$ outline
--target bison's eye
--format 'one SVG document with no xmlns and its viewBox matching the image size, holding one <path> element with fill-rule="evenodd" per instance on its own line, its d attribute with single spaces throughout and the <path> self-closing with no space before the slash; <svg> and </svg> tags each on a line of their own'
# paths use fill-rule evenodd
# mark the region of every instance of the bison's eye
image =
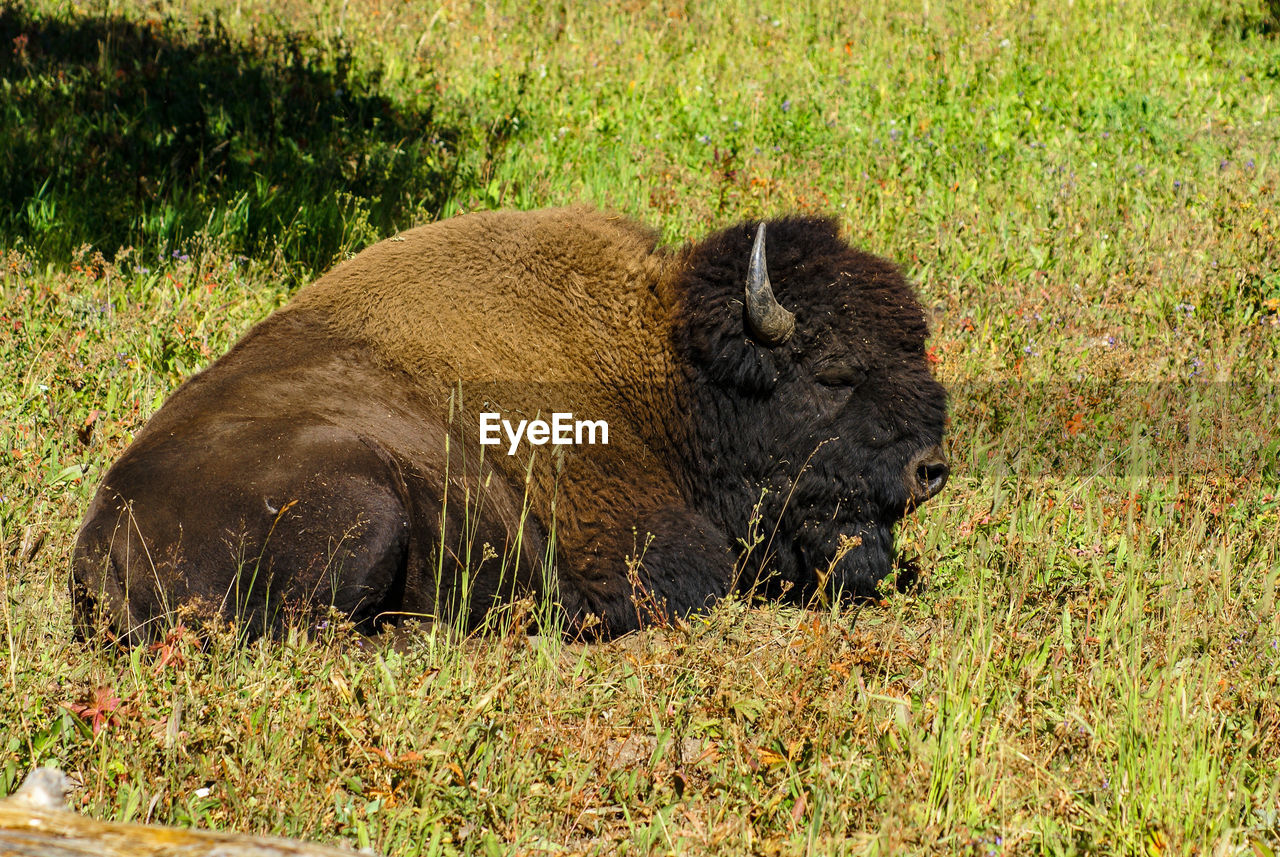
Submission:
<svg viewBox="0 0 1280 857">
<path fill-rule="evenodd" d="M 819 384 L 830 387 L 854 387 L 859 385 L 864 377 L 864 372 L 859 368 L 845 364 L 830 364 L 819 368 L 815 374 L 815 378 Z"/>
</svg>

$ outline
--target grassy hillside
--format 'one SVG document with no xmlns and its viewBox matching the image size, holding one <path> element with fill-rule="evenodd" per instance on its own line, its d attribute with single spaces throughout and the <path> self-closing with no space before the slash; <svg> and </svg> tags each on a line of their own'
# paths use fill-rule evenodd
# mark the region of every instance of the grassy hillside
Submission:
<svg viewBox="0 0 1280 857">
<path fill-rule="evenodd" d="M 389 854 L 734 853 L 1269 855 L 1280 845 L 1280 622 L 1274 609 L 1280 566 L 1280 22 L 1262 1 L 1066 0 L 943 3 L 740 0 L 594 3 L 199 0 L 193 3 L 21 0 L 0 10 L 0 796 L 35 764 L 58 763 L 82 779 L 81 808 L 98 817 L 200 825 L 347 843 Z M 582 200 L 632 214 L 677 244 L 740 218 L 800 210 L 836 214 L 852 241 L 901 262 L 918 282 L 932 317 L 935 370 L 953 391 L 949 488 L 900 529 L 899 545 L 922 565 L 922 588 L 852 612 L 815 613 L 736 603 L 686 624 L 587 649 L 512 635 L 460 643 L 425 634 L 360 640 L 338 627 L 245 649 L 180 633 L 152 649 L 117 653 L 71 642 L 66 579 L 73 529 L 104 469 L 169 392 L 330 263 L 406 225 L 483 207 L 552 205 Z"/>
</svg>

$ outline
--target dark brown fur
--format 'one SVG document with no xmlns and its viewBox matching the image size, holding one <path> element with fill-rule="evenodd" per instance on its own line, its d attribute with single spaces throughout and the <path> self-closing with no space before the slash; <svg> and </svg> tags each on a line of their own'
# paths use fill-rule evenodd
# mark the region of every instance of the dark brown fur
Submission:
<svg viewBox="0 0 1280 857">
<path fill-rule="evenodd" d="M 582 207 L 529 213 L 481 213 L 423 226 L 372 247 L 316 281 L 168 399 L 105 478 L 79 532 L 72 583 L 79 627 L 139 640 L 183 604 L 237 619 L 252 632 L 271 630 L 288 613 L 310 614 L 331 604 L 366 628 L 396 616 L 451 617 L 461 612 L 473 627 L 495 603 L 523 592 L 554 595 L 572 630 L 612 634 L 706 606 L 739 584 L 807 598 L 833 568 L 829 587 L 864 595 L 888 572 L 893 525 L 911 503 L 915 463 L 940 442 L 946 401 L 923 360 L 925 324 L 909 287 L 891 264 L 847 248 L 828 221 L 796 219 L 770 225 L 769 266 L 780 302 L 796 311 L 796 336 L 773 348 L 755 341 L 742 324 L 742 292 L 752 229 L 746 223 L 676 253 L 657 248 L 654 233 L 627 220 Z M 481 411 L 529 419 L 559 411 L 609 422 L 608 446 L 484 448 L 476 442 Z M 781 534 L 739 560 L 753 512 Z M 828 384 L 837 363 L 859 383 Z M 865 543 L 837 557 L 840 535 Z"/>
</svg>

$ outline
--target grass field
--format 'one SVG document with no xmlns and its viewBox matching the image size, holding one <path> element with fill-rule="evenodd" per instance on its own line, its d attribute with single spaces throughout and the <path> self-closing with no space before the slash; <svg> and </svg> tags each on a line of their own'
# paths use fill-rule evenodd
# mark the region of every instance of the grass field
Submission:
<svg viewBox="0 0 1280 857">
<path fill-rule="evenodd" d="M 959 0 L 955 3 L 696 0 L 586 4 L 464 0 L 199 0 L 192 2 L 15 0 L 0 12 L 0 796 L 36 764 L 59 764 L 84 782 L 75 800 L 90 815 L 286 835 L 400 854 L 1132 854 L 1271 855 L 1280 849 L 1280 397 L 1280 11 L 1258 0 Z M 932 320 L 934 369 L 952 390 L 950 486 L 899 531 L 899 545 L 922 566 L 923 588 L 853 612 L 815 613 L 735 602 L 690 623 L 588 648 L 516 635 L 459 642 L 424 634 L 364 640 L 337 629 L 246 647 L 177 633 L 151 649 L 117 652 L 71 642 L 66 583 L 73 531 L 100 476 L 167 394 L 332 261 L 406 225 L 477 208 L 546 206 L 582 200 L 638 216 L 675 244 L 741 218 L 799 210 L 835 213 L 854 242 L 899 261 L 918 282 Z"/>
</svg>

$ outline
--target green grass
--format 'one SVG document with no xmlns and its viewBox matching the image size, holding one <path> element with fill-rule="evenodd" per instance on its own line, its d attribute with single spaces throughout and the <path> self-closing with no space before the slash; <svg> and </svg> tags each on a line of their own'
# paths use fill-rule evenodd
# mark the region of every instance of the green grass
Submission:
<svg viewBox="0 0 1280 857">
<path fill-rule="evenodd" d="M 1280 567 L 1280 119 L 1280 51 L 1273 3 L 1054 0 L 1038 3 L 685 2 L 592 4 L 326 2 L 68 3 L 11 3 L 0 20 L 0 565 L 0 794 L 35 764 L 58 763 L 82 779 L 81 809 L 98 817 L 208 826 L 368 845 L 387 854 L 614 853 L 1272 854 L 1280 835 L 1280 626 L 1274 608 Z M 331 261 L 409 223 L 493 205 L 532 207 L 586 200 L 645 219 L 675 243 L 740 218 L 798 210 L 834 212 L 852 240 L 900 261 L 918 281 L 932 317 L 935 370 L 953 391 L 949 488 L 900 530 L 900 546 L 922 562 L 924 588 L 852 615 L 733 604 L 691 624 L 587 649 L 508 636 L 459 643 L 427 634 L 356 640 L 340 630 L 242 648 L 217 635 L 203 649 L 181 634 L 154 650 L 115 653 L 71 642 L 66 579 L 73 529 L 104 469 L 167 394 Z"/>
</svg>

